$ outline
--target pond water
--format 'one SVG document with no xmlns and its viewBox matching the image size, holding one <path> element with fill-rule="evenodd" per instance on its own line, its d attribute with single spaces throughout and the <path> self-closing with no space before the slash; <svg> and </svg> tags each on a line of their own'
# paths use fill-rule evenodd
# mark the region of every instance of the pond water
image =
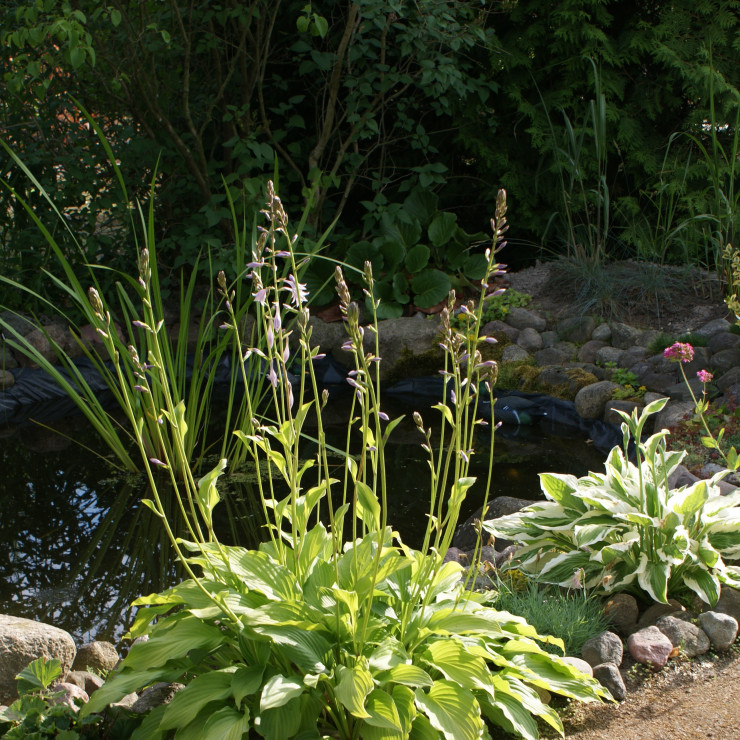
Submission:
<svg viewBox="0 0 740 740">
<path fill-rule="evenodd" d="M 67 436 L 30 424 L 0 440 L 0 612 L 52 623 L 70 632 L 79 643 L 96 639 L 118 640 L 131 620 L 130 602 L 138 596 L 166 588 L 181 576 L 170 555 L 170 547 L 160 522 L 140 500 L 147 495 L 144 477 L 113 477 L 111 467 L 91 450 L 100 448 L 81 416 L 54 423 Z M 579 475 L 602 469 L 604 456 L 589 445 L 583 434 L 540 424 L 533 426 L 503 426 L 497 431 L 494 475 L 490 496 L 507 495 L 531 499 L 540 498 L 538 472 L 567 472 Z M 419 546 L 424 532 L 428 502 L 428 468 L 410 413 L 418 407 L 395 401 L 384 405 L 391 416 L 408 415 L 392 436 L 386 459 L 391 490 L 389 521 L 409 545 Z M 219 535 L 226 542 L 251 545 L 259 535 L 261 522 L 250 485 L 231 482 L 222 490 L 223 502 L 219 509 Z M 470 473 L 480 478 L 466 499 L 461 521 L 481 507 L 487 468 L 482 453 Z M 334 444 L 342 447 L 342 413 L 334 413 Z M 434 413 L 422 411 L 428 424 Z"/>
</svg>

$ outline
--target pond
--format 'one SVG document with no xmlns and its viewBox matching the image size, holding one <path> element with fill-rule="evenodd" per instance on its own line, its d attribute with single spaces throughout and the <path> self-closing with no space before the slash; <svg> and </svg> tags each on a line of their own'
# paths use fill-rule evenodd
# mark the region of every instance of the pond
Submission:
<svg viewBox="0 0 740 740">
<path fill-rule="evenodd" d="M 130 602 L 138 596 L 167 588 L 180 577 L 160 521 L 140 501 L 147 495 L 144 477 L 114 477 L 111 466 L 95 452 L 99 446 L 82 417 L 71 417 L 53 423 L 65 436 L 31 423 L 0 439 L 0 573 L 0 611 L 53 624 L 70 632 L 78 643 L 99 639 L 119 640 L 131 619 Z M 505 495 L 534 499 L 541 497 L 537 474 L 544 471 L 583 474 L 603 467 L 604 454 L 594 449 L 580 432 L 542 422 L 531 426 L 504 425 L 496 432 L 495 465 L 490 497 Z M 424 534 L 428 502 L 428 467 L 410 413 L 421 406 L 390 398 L 384 405 L 391 418 L 405 413 L 407 418 L 392 434 L 386 456 L 390 489 L 389 520 L 407 544 L 418 547 Z M 252 545 L 260 535 L 261 522 L 251 484 L 232 480 L 220 487 L 223 499 L 219 512 L 219 536 L 226 542 Z M 486 474 L 485 455 L 473 456 L 472 475 L 478 475 L 478 483 L 470 490 L 461 515 L 462 522 L 482 505 Z M 345 403 L 331 401 L 330 443 L 342 447 Z M 436 415 L 421 408 L 426 424 Z"/>
</svg>

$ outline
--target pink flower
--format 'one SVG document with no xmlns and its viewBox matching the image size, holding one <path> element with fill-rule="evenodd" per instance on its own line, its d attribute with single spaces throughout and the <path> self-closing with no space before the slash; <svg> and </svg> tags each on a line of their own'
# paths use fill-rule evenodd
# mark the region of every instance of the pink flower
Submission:
<svg viewBox="0 0 740 740">
<path fill-rule="evenodd" d="M 704 369 L 703 369 L 697 372 L 697 376 L 702 383 L 710 383 L 713 379 L 713 375 Z"/>
<path fill-rule="evenodd" d="M 674 344 L 664 350 L 664 357 L 672 361 L 686 363 L 692 361 L 694 356 L 694 350 L 691 344 L 678 342 L 675 342 Z"/>
</svg>

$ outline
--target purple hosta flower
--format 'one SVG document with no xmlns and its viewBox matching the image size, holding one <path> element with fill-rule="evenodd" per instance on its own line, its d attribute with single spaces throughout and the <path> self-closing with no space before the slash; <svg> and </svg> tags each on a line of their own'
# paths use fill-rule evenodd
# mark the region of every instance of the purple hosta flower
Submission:
<svg viewBox="0 0 740 740">
<path fill-rule="evenodd" d="M 287 392 L 288 408 L 292 409 L 294 402 L 294 397 L 292 384 L 288 380 L 286 384 L 287 386 Z"/>
<path fill-rule="evenodd" d="M 135 384 L 134 389 L 135 390 L 142 393 L 148 393 L 150 392 L 148 388 L 144 386 L 140 385 L 136 385 Z"/>
<path fill-rule="evenodd" d="M 306 284 L 302 284 L 296 280 L 295 276 L 292 274 L 282 280 L 284 284 L 283 289 L 289 293 L 291 303 L 297 308 L 299 308 L 308 301 L 308 292 L 306 288 Z"/>
<path fill-rule="evenodd" d="M 290 257 L 290 252 L 285 250 L 278 250 L 274 252 L 274 256 L 276 257 L 280 257 L 285 258 Z"/>
<path fill-rule="evenodd" d="M 385 421 L 389 421 L 389 417 L 388 416 L 385 412 L 379 411 L 378 413 L 378 417 L 381 419 Z"/>
<path fill-rule="evenodd" d="M 282 357 L 284 363 L 287 363 L 289 359 L 290 355 L 290 348 L 287 342 L 283 350 Z"/>
<path fill-rule="evenodd" d="M 451 390 L 450 395 L 451 401 L 453 405 L 456 405 L 457 403 L 457 398 L 454 390 Z"/>
<path fill-rule="evenodd" d="M 268 349 L 272 349 L 274 345 L 274 333 L 271 325 L 268 324 L 266 334 L 266 338 Z"/>
<path fill-rule="evenodd" d="M 232 328 L 232 325 L 229 323 L 223 323 L 225 324 L 221 324 L 219 327 L 220 330 L 228 330 Z"/>
<path fill-rule="evenodd" d="M 247 263 L 247 267 L 253 270 L 254 269 L 258 269 L 263 267 L 267 264 L 263 261 L 255 261 Z"/>
<path fill-rule="evenodd" d="M 167 467 L 166 463 L 165 463 L 157 458 L 151 457 L 153 458 L 149 458 L 149 461 L 154 465 L 163 467 Z"/>
<path fill-rule="evenodd" d="M 694 350 L 691 344 L 678 342 L 675 342 L 674 344 L 664 350 L 664 357 L 672 361 L 685 363 L 692 362 L 694 355 Z"/>
<path fill-rule="evenodd" d="M 274 304 L 275 309 L 275 313 L 272 321 L 274 330 L 279 333 L 282 327 L 282 323 L 278 305 Z"/>
<path fill-rule="evenodd" d="M 697 372 L 697 376 L 703 384 L 710 383 L 713 379 L 713 375 L 706 370 L 703 369 Z"/>
<path fill-rule="evenodd" d="M 270 368 L 268 374 L 268 378 L 273 388 L 277 388 L 278 383 L 278 379 L 277 374 L 274 367 L 274 363 L 270 362 Z"/>
<path fill-rule="evenodd" d="M 267 302 L 267 288 L 263 287 L 252 294 L 255 301 L 261 305 L 265 306 Z"/>
</svg>

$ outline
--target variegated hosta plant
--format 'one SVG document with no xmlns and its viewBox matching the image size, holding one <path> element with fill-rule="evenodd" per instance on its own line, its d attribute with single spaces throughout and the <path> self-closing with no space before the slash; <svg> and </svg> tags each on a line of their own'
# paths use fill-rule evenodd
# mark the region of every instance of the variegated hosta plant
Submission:
<svg viewBox="0 0 740 740">
<path fill-rule="evenodd" d="M 606 460 L 604 473 L 592 473 L 584 477 L 547 473 L 540 476 L 542 489 L 548 500 L 528 506 L 519 513 L 484 522 L 484 529 L 495 536 L 512 540 L 522 545 L 511 564 L 549 583 L 615 592 L 647 593 L 653 600 L 665 603 L 670 597 L 685 597 L 692 591 L 711 606 L 718 601 L 721 583 L 740 587 L 740 567 L 728 564 L 740 558 L 740 491 L 722 497 L 717 483 L 727 474 L 726 470 L 709 479 L 672 489 L 667 481 L 686 453 L 666 449 L 667 431 L 661 431 L 640 443 L 646 419 L 666 406 L 667 398 L 649 404 L 638 417 L 636 409 L 630 416 L 622 412 L 623 449 L 615 446 Z M 633 449 L 636 462 L 629 460 Z"/>
</svg>

